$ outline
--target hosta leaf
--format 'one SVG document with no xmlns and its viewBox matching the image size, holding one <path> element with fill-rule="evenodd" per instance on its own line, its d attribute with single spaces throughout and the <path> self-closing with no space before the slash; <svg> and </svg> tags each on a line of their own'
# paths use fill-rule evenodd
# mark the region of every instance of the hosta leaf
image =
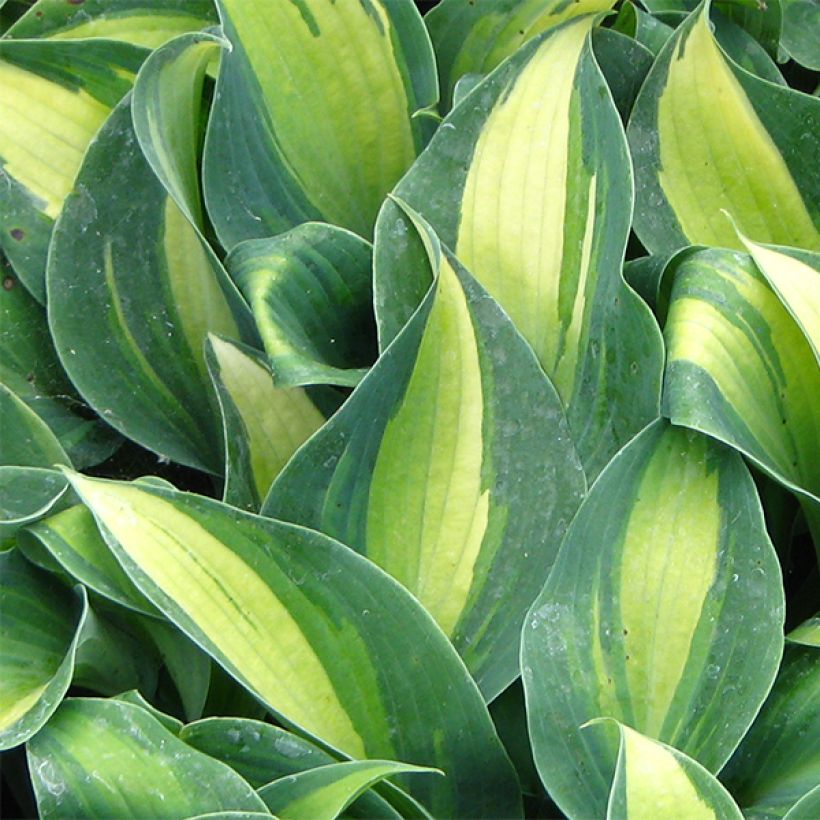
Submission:
<svg viewBox="0 0 820 820">
<path fill-rule="evenodd" d="M 438 279 L 420 309 L 337 414 L 294 458 L 275 482 L 262 512 L 323 531 L 354 547 L 382 567 L 416 595 L 454 643 L 489 702 L 518 675 L 517 649 L 520 627 L 527 608 L 543 584 L 564 531 L 584 492 L 584 480 L 558 397 L 531 352 L 510 321 L 452 256 L 440 250 Z"/>
<path fill-rule="evenodd" d="M 70 465 L 70 460 L 57 439 L 42 419 L 17 396 L 0 382 L 0 417 L 3 421 L 0 425 L 0 465 L 12 465 L 50 468 L 57 464 Z"/>
<path fill-rule="evenodd" d="M 68 504 L 67 481 L 61 473 L 50 469 L 34 467 L 8 466 L 2 465 L 0 469 L 0 542 L 13 534 L 20 528 Z"/>
<path fill-rule="evenodd" d="M 40 302 L 44 302 L 46 257 L 53 226 L 74 183 L 86 147 L 119 99 L 128 91 L 144 55 L 142 50 L 124 43 L 17 41 L 2 40 L 0 44 L 0 247 L 10 259 L 23 284 Z"/>
<path fill-rule="evenodd" d="M 391 761 L 368 760 L 337 763 L 314 768 L 279 779 L 261 788 L 258 793 L 272 813 L 280 817 L 295 820 L 335 820 L 354 800 L 383 779 L 405 773 L 436 775 L 441 773 L 434 770 Z"/>
<path fill-rule="evenodd" d="M 0 708 L 0 750 L 18 745 L 39 730 L 58 706 L 69 686 L 73 672 L 74 658 L 81 629 L 87 613 L 87 601 L 84 592 L 74 593 L 48 574 L 26 562 L 15 550 L 0 553 Z"/>
<path fill-rule="evenodd" d="M 277 237 L 243 242 L 230 253 L 226 265 L 252 308 L 277 384 L 328 384 L 355 386 L 375 357 L 375 333 L 372 310 L 372 245 L 345 229 L 321 223 L 307 223 Z"/>
<path fill-rule="evenodd" d="M 676 268 L 665 332 L 669 352 L 664 392 L 664 411 L 674 423 L 701 430 L 741 450 L 770 475 L 798 494 L 811 523 L 819 521 L 820 463 L 815 454 L 820 436 L 820 370 L 812 348 L 798 325 L 748 256 L 727 250 L 715 249 L 684 256 Z"/>
<path fill-rule="evenodd" d="M 245 325 L 245 307 L 219 265 L 144 160 L 131 125 L 130 101 L 126 99 L 108 120 L 88 152 L 78 178 L 76 192 L 69 197 L 50 249 L 48 279 L 50 326 L 64 367 L 84 398 L 114 427 L 155 452 L 189 465 L 219 473 L 222 460 L 219 416 L 202 352 L 207 331 L 236 337 Z"/>
<path fill-rule="evenodd" d="M 325 418 L 303 388 L 276 386 L 270 370 L 263 358 L 256 352 L 209 334 L 206 351 L 206 358 L 221 408 L 225 437 L 226 464 L 224 501 L 241 508 L 257 512 L 272 482 L 294 453 L 324 422 Z"/>
<path fill-rule="evenodd" d="M 219 58 L 223 41 L 213 34 L 198 32 L 179 36 L 156 50 L 145 62 L 136 79 L 131 107 L 135 134 L 145 157 L 156 176 L 195 230 L 202 236 L 204 224 L 199 179 L 199 161 L 198 148 L 201 144 L 203 121 L 203 88 L 206 72 L 210 64 Z M 215 266 L 222 267 L 206 242 L 203 247 Z"/>
<path fill-rule="evenodd" d="M 180 818 L 211 811 L 232 809 L 264 811 L 264 805 L 248 783 L 226 765 L 187 746 L 148 712 L 135 705 L 117 700 L 83 698 L 66 700 L 49 722 L 28 744 L 28 759 L 40 817 L 50 818 L 141 816 L 159 818 Z"/>
<path fill-rule="evenodd" d="M 217 0 L 228 49 L 223 55 L 205 148 L 204 175 L 206 202 L 220 241 L 229 250 L 243 239 L 271 236 L 309 220 L 327 221 L 369 237 L 380 203 L 423 146 L 427 126 L 412 114 L 437 102 L 437 86 L 432 48 L 415 4 L 368 0 L 329 4 L 326 0 Z"/>
<path fill-rule="evenodd" d="M 820 8 L 814 0 L 782 0 L 783 16 L 782 45 L 796 62 L 814 71 L 820 70 L 820 54 L 817 47 L 817 34 L 820 29 Z"/>
<path fill-rule="evenodd" d="M 820 254 L 806 252 L 788 248 L 767 247 L 746 240 L 744 243 L 758 268 L 802 330 L 820 364 Z"/>
<path fill-rule="evenodd" d="M 174 734 L 178 736 L 184 724 L 179 720 L 157 709 L 151 704 L 136 690 L 130 690 L 116 695 L 114 699 L 135 705 L 151 714 L 154 717 L 167 729 Z"/>
<path fill-rule="evenodd" d="M 218 22 L 212 0 L 83 0 L 79 3 L 62 0 L 38 0 L 6 33 L 6 37 L 18 39 L 29 38 L 69 39 L 100 38 L 125 42 L 151 49 L 156 48 L 170 38 L 187 31 L 199 29 Z"/>
<path fill-rule="evenodd" d="M 529 613 L 523 634 L 522 671 L 535 761 L 548 792 L 567 815 L 582 817 L 603 816 L 617 752 L 611 737 L 581 729 L 582 723 L 599 716 L 611 716 L 649 737 L 672 745 L 714 773 L 725 762 L 747 729 L 773 682 L 782 649 L 783 589 L 777 558 L 768 538 L 754 485 L 738 454 L 702 435 L 657 421 L 629 443 L 604 470 L 574 518 L 546 586 Z"/>
<path fill-rule="evenodd" d="M 136 584 L 159 608 L 285 721 L 348 755 L 398 759 L 443 769 L 447 778 L 410 778 L 405 787 L 438 815 L 511 816 L 518 814 L 516 781 L 479 694 L 450 645 L 415 600 L 407 592 L 355 552 L 317 533 L 241 512 L 213 500 L 153 486 L 95 480 L 73 475 L 71 480 L 94 513 L 116 555 Z"/>
<path fill-rule="evenodd" d="M 135 587 L 116 560 L 100 535 L 92 515 L 83 505 L 75 505 L 28 527 L 16 535 L 24 552 L 33 541 L 39 541 L 70 575 L 97 593 L 125 607 L 144 614 L 154 615 L 158 612 Z"/>
<path fill-rule="evenodd" d="M 447 109 L 451 107 L 453 90 L 458 79 L 468 73 L 487 74 L 529 40 L 568 19 L 595 12 L 607 10 L 615 4 L 610 0 L 578 0 L 572 3 L 550 0 L 481 0 L 470 3 L 463 0 L 442 0 L 426 15 L 425 20 L 434 45 L 438 64 L 442 100 Z"/>
<path fill-rule="evenodd" d="M 655 57 L 674 31 L 673 27 L 666 24 L 656 17 L 629 1 L 622 3 L 617 17 L 613 24 L 613 29 L 624 33 L 646 47 Z"/>
<path fill-rule="evenodd" d="M 603 725 L 616 723 L 620 734 L 620 745 L 614 778 L 607 808 L 607 820 L 641 820 L 645 818 L 678 817 L 696 819 L 720 818 L 726 820 L 743 816 L 731 796 L 713 775 L 694 760 L 672 747 L 653 740 L 616 721 L 604 720 Z"/>
<path fill-rule="evenodd" d="M 804 645 L 820 648 L 820 614 L 812 617 L 794 629 L 786 636 L 788 641 Z"/>
<path fill-rule="evenodd" d="M 112 429 L 98 420 L 90 420 L 74 413 L 74 409 L 84 410 L 85 406 L 79 399 L 61 367 L 49 333 L 45 311 L 21 285 L 13 273 L 9 272 L 4 276 L 0 297 L 0 381 L 17 394 L 48 426 L 57 437 L 75 467 L 79 469 L 104 461 L 116 450 L 122 440 Z"/>
<path fill-rule="evenodd" d="M 605 79 L 622 120 L 626 123 L 642 84 L 653 63 L 652 52 L 635 40 L 615 30 L 599 28 L 592 31 L 593 52 Z"/>
<path fill-rule="evenodd" d="M 781 816 L 820 781 L 820 714 L 816 705 L 820 702 L 820 647 L 787 643 L 782 665 L 771 693 L 745 738 L 721 774 L 721 778 L 736 797 L 747 816 Z"/>
<path fill-rule="evenodd" d="M 588 474 L 593 477 L 621 445 L 657 415 L 662 353 L 658 330 L 645 304 L 623 283 L 620 272 L 630 222 L 631 184 L 627 148 L 619 117 L 591 51 L 588 35 L 594 21 L 589 15 L 564 24 L 524 46 L 470 93 L 442 124 L 424 154 L 396 188 L 396 195 L 418 211 L 509 315 L 531 345 L 567 408 L 570 426 Z M 388 202 L 379 217 L 375 251 L 375 298 L 381 345 L 385 346 L 409 317 L 426 287 L 421 250 L 411 237 L 409 219 L 394 202 Z"/>
<path fill-rule="evenodd" d="M 815 820 L 820 814 L 820 785 L 818 785 L 801 798 L 784 816 L 783 820 Z"/>
<path fill-rule="evenodd" d="M 628 130 L 636 174 L 636 208 L 634 230 L 650 253 L 668 252 L 691 243 L 741 248 L 740 240 L 722 211 L 728 211 L 746 236 L 756 241 L 814 249 L 820 244 L 818 203 L 820 194 L 820 171 L 812 159 L 813 140 L 820 126 L 820 101 L 797 91 L 772 84 L 746 72 L 726 57 L 710 31 L 708 1 L 696 10 L 667 43 L 646 80 L 633 111 Z M 682 133 L 698 133 L 698 139 L 682 139 Z"/>
</svg>

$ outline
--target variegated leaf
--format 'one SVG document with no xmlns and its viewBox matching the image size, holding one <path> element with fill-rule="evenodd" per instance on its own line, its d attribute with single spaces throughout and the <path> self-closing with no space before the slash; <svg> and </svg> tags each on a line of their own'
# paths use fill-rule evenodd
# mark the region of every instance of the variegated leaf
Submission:
<svg viewBox="0 0 820 820">
<path fill-rule="evenodd" d="M 675 747 L 714 773 L 720 769 L 745 733 L 772 685 L 782 650 L 784 606 L 780 568 L 767 533 L 754 485 L 739 455 L 699 433 L 676 428 L 659 419 L 629 443 L 603 471 L 572 522 L 546 586 L 529 613 L 522 638 L 522 674 L 535 761 L 546 788 L 562 810 L 572 817 L 603 817 L 618 750 L 611 737 L 579 728 L 587 721 L 602 716 L 613 717 L 651 738 Z"/>
<path fill-rule="evenodd" d="M 395 194 L 420 213 L 512 319 L 531 346 L 564 402 L 573 434 L 589 477 L 593 477 L 620 446 L 657 415 L 663 345 L 649 310 L 620 276 L 631 213 L 630 163 L 621 121 L 591 50 L 589 34 L 595 19 L 586 15 L 553 29 L 525 45 L 471 92 L 444 121 L 425 152 L 396 188 Z M 385 204 L 376 229 L 374 288 L 381 347 L 385 347 L 407 320 L 429 284 L 422 246 L 414 237 L 408 217 L 394 201 Z"/>
<path fill-rule="evenodd" d="M 118 560 L 143 593 L 281 719 L 350 757 L 397 759 L 443 769 L 447 778 L 411 778 L 400 783 L 438 815 L 516 816 L 520 811 L 516 780 L 477 689 L 447 640 L 416 600 L 375 566 L 341 544 L 315 532 L 241 512 L 216 501 L 147 484 L 131 484 L 71 476 L 72 484 L 93 512 Z"/>
<path fill-rule="evenodd" d="M 704 0 L 664 47 L 645 83 L 627 128 L 636 172 L 636 206 L 634 230 L 650 253 L 669 252 L 689 244 L 743 248 L 723 210 L 729 212 L 745 235 L 756 241 L 816 250 L 820 244 L 820 165 L 812 160 L 812 146 L 820 125 L 820 100 L 754 76 L 727 57 L 710 30 L 708 0 Z M 683 138 L 687 134 L 697 134 L 697 139 Z"/>
<path fill-rule="evenodd" d="M 419 153 L 429 131 L 424 119 L 412 114 L 437 102 L 437 85 L 431 44 L 414 4 L 369 0 L 330 3 L 325 0 L 216 0 L 229 49 L 223 55 L 207 137 L 204 162 L 205 197 L 217 234 L 228 251 L 242 240 L 275 235 L 308 220 L 327 221 L 368 237 L 382 199 Z"/>
<path fill-rule="evenodd" d="M 337 414 L 294 458 L 273 485 L 262 513 L 308 526 L 337 537 L 377 563 L 414 593 L 452 640 L 489 702 L 518 675 L 518 636 L 526 609 L 544 582 L 565 529 L 583 494 L 586 485 L 558 397 L 526 344 L 497 305 L 447 251 L 426 234 L 438 280 L 413 318 Z"/>
</svg>

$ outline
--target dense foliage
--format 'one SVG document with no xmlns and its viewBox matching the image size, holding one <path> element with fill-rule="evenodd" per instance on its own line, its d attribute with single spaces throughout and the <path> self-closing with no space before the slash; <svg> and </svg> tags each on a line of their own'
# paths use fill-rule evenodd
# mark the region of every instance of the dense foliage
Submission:
<svg viewBox="0 0 820 820">
<path fill-rule="evenodd" d="M 820 65 L 820 9 L 815 0 L 617 0 L 74 0 L 0 1 L 0 244 L 4 252 L 0 339 L 0 730 L 5 817 L 332 817 L 817 818 L 820 812 L 820 101 L 813 94 Z"/>
</svg>

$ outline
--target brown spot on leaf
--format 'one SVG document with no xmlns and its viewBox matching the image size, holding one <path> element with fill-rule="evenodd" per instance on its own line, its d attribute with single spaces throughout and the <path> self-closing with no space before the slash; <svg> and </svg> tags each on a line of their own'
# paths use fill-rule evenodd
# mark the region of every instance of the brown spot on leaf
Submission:
<svg viewBox="0 0 820 820">
<path fill-rule="evenodd" d="M 11 237 L 17 241 L 21 241 L 25 237 L 25 233 L 22 229 L 18 228 L 12 228 L 10 232 Z"/>
<path fill-rule="evenodd" d="M 3 280 L 3 287 L 6 291 L 10 291 L 14 288 L 16 283 L 15 280 L 12 276 L 6 276 Z"/>
</svg>

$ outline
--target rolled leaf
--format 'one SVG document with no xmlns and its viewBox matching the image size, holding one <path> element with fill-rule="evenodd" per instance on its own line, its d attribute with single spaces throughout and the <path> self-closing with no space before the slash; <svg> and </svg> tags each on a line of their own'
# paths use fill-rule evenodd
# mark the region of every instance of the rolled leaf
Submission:
<svg viewBox="0 0 820 820">
<path fill-rule="evenodd" d="M 629 443 L 604 470 L 574 518 L 546 586 L 529 613 L 523 634 L 522 665 L 530 734 L 536 765 L 549 793 L 568 816 L 604 816 L 618 749 L 611 736 L 580 729 L 587 720 L 608 715 L 690 756 L 711 772 L 717 772 L 740 741 L 771 687 L 782 651 L 783 593 L 779 564 L 765 530 L 762 512 L 751 478 L 738 454 L 700 434 L 657 421 Z"/>
<path fill-rule="evenodd" d="M 443 769 L 447 778 L 410 778 L 404 786 L 438 815 L 515 816 L 520 812 L 514 774 L 498 740 L 478 692 L 451 646 L 419 605 L 405 590 L 353 551 L 319 533 L 247 514 L 215 501 L 154 486 L 89 479 L 72 474 L 72 482 L 95 515 L 119 561 L 145 595 L 284 721 L 350 756 L 397 759 Z"/>
<path fill-rule="evenodd" d="M 85 0 L 81 3 L 71 3 L 64 0 L 37 0 L 27 12 L 8 29 L 5 36 L 16 39 L 43 38 L 65 40 L 92 38 L 120 41 L 151 49 L 156 48 L 169 39 L 185 32 L 202 28 L 218 22 L 212 0 Z"/>
<path fill-rule="evenodd" d="M 612 29 L 599 28 L 592 32 L 593 52 L 609 88 L 618 111 L 624 124 L 628 121 L 630 113 L 645 78 L 653 63 L 653 55 L 649 49 L 630 37 Z"/>
<path fill-rule="evenodd" d="M 204 338 L 209 331 L 237 338 L 245 324 L 247 308 L 188 220 L 155 177 L 139 149 L 131 122 L 130 100 L 126 99 L 114 112 L 87 153 L 78 179 L 76 192 L 69 197 L 49 254 L 48 286 L 50 326 L 61 361 L 78 390 L 107 422 L 144 446 L 172 460 L 214 472 L 221 471 L 222 451 L 219 416 L 204 360 Z"/>
<path fill-rule="evenodd" d="M 622 124 L 588 42 L 594 18 L 585 16 L 564 24 L 529 42 L 477 86 L 443 122 L 427 149 L 395 189 L 395 195 L 421 214 L 508 314 L 533 349 L 567 409 L 570 426 L 588 475 L 593 478 L 617 449 L 657 415 L 662 353 L 658 331 L 647 308 L 620 276 L 630 220 L 631 198 L 630 165 Z M 418 243 L 413 241 L 409 217 L 393 202 L 385 204 L 376 231 L 374 288 L 381 347 L 385 347 L 412 314 L 430 281 Z"/>
<path fill-rule="evenodd" d="M 3 40 L 0 44 L 0 219 L 0 247 L 10 260 L 21 281 L 38 301 L 44 302 L 46 257 L 54 223 L 62 211 L 65 199 L 73 188 L 83 155 L 89 143 L 119 99 L 129 90 L 144 55 L 142 50 L 124 43 L 11 41 Z"/>
<path fill-rule="evenodd" d="M 347 543 L 384 568 L 416 596 L 450 638 L 489 701 L 518 676 L 518 637 L 526 610 L 545 581 L 564 531 L 583 495 L 586 486 L 559 398 L 526 344 L 497 305 L 448 252 L 436 248 L 437 281 L 417 313 L 332 420 L 301 449 L 272 486 L 262 513 L 320 530 Z"/>
<path fill-rule="evenodd" d="M 294 453 L 324 422 L 325 418 L 304 389 L 275 385 L 272 373 L 260 354 L 209 334 L 206 351 L 206 358 L 222 412 L 225 441 L 226 463 L 224 501 L 241 508 L 257 512 L 272 482 Z"/>
<path fill-rule="evenodd" d="M 804 252 L 795 249 L 768 247 L 745 240 L 744 243 L 758 268 L 799 326 L 810 345 L 820 366 L 820 254 Z"/>
<path fill-rule="evenodd" d="M 279 779 L 261 788 L 258 793 L 272 813 L 280 817 L 295 820 L 335 820 L 354 800 L 383 779 L 403 773 L 438 775 L 437 770 L 389 761 L 368 760 L 336 763 L 311 769 Z"/>
<path fill-rule="evenodd" d="M 70 505 L 66 479 L 61 473 L 54 470 L 34 467 L 0 466 L 0 541 L 12 535 L 22 527 L 64 507 Z"/>
<path fill-rule="evenodd" d="M 820 713 L 817 708 L 820 698 L 820 646 L 805 646 L 787 642 L 782 665 L 771 693 L 745 738 L 721 774 L 721 779 L 733 793 L 746 814 L 752 816 L 782 816 L 816 785 L 820 782 L 820 748 L 816 740 L 820 735 Z"/>
<path fill-rule="evenodd" d="M 251 307 L 277 383 L 285 385 L 324 384 L 355 386 L 376 356 L 375 331 L 372 309 L 372 246 L 348 230 L 321 223 L 307 223 L 277 237 L 243 242 L 233 250 L 226 261 L 227 266 Z"/>
<path fill-rule="evenodd" d="M 676 269 L 665 330 L 668 358 L 663 401 L 664 411 L 674 423 L 700 430 L 741 450 L 772 477 L 797 494 L 812 525 L 819 521 L 820 463 L 815 454 L 820 436 L 820 367 L 805 334 L 747 255 L 715 248 L 684 256 Z"/>
<path fill-rule="evenodd" d="M 820 126 L 820 100 L 751 75 L 726 56 L 710 31 L 708 1 L 696 9 L 665 46 L 647 78 L 635 106 L 628 129 L 636 177 L 636 205 L 634 230 L 650 253 L 670 252 L 691 243 L 742 249 L 739 238 L 722 211 L 729 212 L 744 235 L 755 241 L 812 249 L 820 247 L 820 171 L 811 158 L 811 140 Z M 698 133 L 698 139 L 682 139 L 684 133 Z M 709 87 L 708 95 L 698 92 Z"/>
<path fill-rule="evenodd" d="M 432 47 L 414 4 L 372 0 L 337 3 L 315 0 L 249 3 L 244 0 L 218 0 L 217 5 L 229 48 L 223 55 L 205 148 L 204 181 L 208 209 L 221 243 L 229 250 L 241 240 L 275 235 L 310 220 L 329 222 L 369 237 L 381 202 L 423 146 L 428 129 L 423 118 L 412 118 L 415 112 L 435 104 L 438 96 Z"/>
<path fill-rule="evenodd" d="M 713 775 L 694 760 L 672 747 L 653 740 L 616 721 L 604 720 L 603 725 L 615 723 L 620 733 L 620 744 L 616 768 L 607 808 L 606 820 L 636 820 L 654 817 L 716 818 L 741 820 L 743 816 L 732 797 Z"/>
<path fill-rule="evenodd" d="M 219 810 L 264 811 L 264 805 L 249 784 L 226 765 L 187 746 L 148 712 L 137 706 L 123 701 L 83 698 L 66 700 L 49 722 L 28 744 L 28 760 L 40 816 L 44 818 L 111 817 L 138 815 L 159 818 L 179 818 Z"/>
<path fill-rule="evenodd" d="M 76 505 L 27 527 L 17 535 L 23 550 L 34 541 L 39 542 L 68 573 L 88 588 L 114 602 L 143 614 L 156 615 L 157 611 L 132 583 L 112 554 L 99 532 L 92 514 L 82 505 Z"/>
<path fill-rule="evenodd" d="M 22 558 L 15 549 L 0 553 L 0 673 L 0 749 L 8 749 L 25 741 L 43 726 L 60 703 L 71 682 L 77 645 L 87 611 L 87 601 L 84 591 L 72 592 L 47 573 L 34 567 Z"/>
<path fill-rule="evenodd" d="M 789 642 L 820 648 L 820 613 L 810 618 L 788 633 L 786 637 Z"/>
<path fill-rule="evenodd" d="M 453 90 L 457 81 L 467 73 L 488 74 L 525 43 L 536 36 L 568 19 L 610 9 L 614 3 L 609 0 L 580 0 L 571 4 L 557 0 L 509 0 L 493 3 L 466 3 L 461 0 L 442 0 L 430 10 L 425 19 L 436 53 L 441 89 L 442 103 L 447 110 L 452 106 Z"/>
</svg>

